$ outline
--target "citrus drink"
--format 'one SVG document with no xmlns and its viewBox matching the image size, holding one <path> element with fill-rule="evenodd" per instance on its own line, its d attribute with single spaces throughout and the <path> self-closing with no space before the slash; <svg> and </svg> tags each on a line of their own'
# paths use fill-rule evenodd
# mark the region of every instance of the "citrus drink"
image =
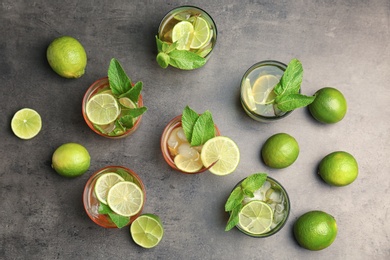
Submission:
<svg viewBox="0 0 390 260">
<path fill-rule="evenodd" d="M 180 171 L 184 173 L 198 173 L 206 171 L 207 169 L 203 164 L 201 158 L 201 154 L 202 146 L 192 147 L 186 138 L 183 130 L 181 120 L 183 116 L 179 115 L 171 120 L 167 125 L 164 130 L 161 139 L 161 147 L 162 153 L 166 162 L 174 169 Z M 219 129 L 215 125 L 215 135 L 218 136 L 220 135 Z"/>
<path fill-rule="evenodd" d="M 125 111 L 135 108 L 139 108 L 143 106 L 143 102 L 142 95 L 139 96 L 138 102 L 135 103 L 128 98 L 118 98 L 114 96 L 110 88 L 108 78 L 106 77 L 98 80 L 91 85 L 84 95 L 82 108 L 83 116 L 88 126 L 96 133 L 105 137 L 114 138 L 119 138 L 127 136 L 134 132 L 139 126 L 142 115 L 134 118 L 130 128 L 118 123 L 123 116 Z"/>
<path fill-rule="evenodd" d="M 134 221 L 141 213 L 146 199 L 145 187 L 142 181 L 138 175 L 130 169 L 120 166 L 109 166 L 99 170 L 90 177 L 85 186 L 83 196 L 84 207 L 90 219 L 100 226 L 107 228 L 118 228 L 109 215 L 113 213 L 123 217 L 127 217 L 127 221 L 124 225 L 128 225 Z M 127 197 L 129 201 L 129 205 L 124 205 L 122 201 L 118 201 L 118 194 L 123 193 L 128 193 L 122 196 Z M 102 213 L 102 208 L 106 208 L 111 207 L 112 213 Z"/>
<path fill-rule="evenodd" d="M 204 58 L 208 58 L 216 44 L 217 34 L 216 26 L 212 18 L 203 10 L 199 8 L 191 6 L 183 6 L 171 10 L 161 21 L 158 31 L 158 36 L 160 40 L 169 44 L 176 42 L 178 42 L 177 50 L 187 50 L 195 53 Z"/>
<path fill-rule="evenodd" d="M 273 90 L 276 85 L 282 76 L 287 66 L 285 64 L 275 61 L 262 61 L 249 68 L 244 75 L 241 82 L 241 103 L 246 113 L 252 118 L 258 121 L 265 122 L 273 121 L 284 117 L 291 112 L 283 112 L 276 107 L 273 102 L 276 95 Z"/>
<path fill-rule="evenodd" d="M 287 193 L 280 183 L 268 176 L 263 185 L 253 193 L 254 197 L 250 197 L 245 194 L 242 202 L 243 206 L 239 215 L 239 222 L 236 226 L 239 230 L 248 235 L 254 237 L 266 237 L 274 234 L 282 228 L 286 222 L 290 211 L 290 201 Z M 260 222 L 262 229 L 256 228 L 256 222 Z"/>
</svg>

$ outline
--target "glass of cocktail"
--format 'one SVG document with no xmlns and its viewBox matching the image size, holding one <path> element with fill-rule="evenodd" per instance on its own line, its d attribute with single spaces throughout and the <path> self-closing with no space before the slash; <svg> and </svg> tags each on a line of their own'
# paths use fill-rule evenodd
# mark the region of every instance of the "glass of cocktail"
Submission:
<svg viewBox="0 0 390 260">
<path fill-rule="evenodd" d="M 283 118 L 290 114 L 292 111 L 284 112 L 279 110 L 273 101 L 275 97 L 274 88 L 279 81 L 286 69 L 287 65 L 281 62 L 269 60 L 270 61 L 262 61 L 255 64 L 246 71 L 241 82 L 241 103 L 246 113 L 252 118 L 261 122 L 272 122 Z"/>
<path fill-rule="evenodd" d="M 119 221 L 120 227 L 126 226 L 130 224 L 141 214 L 146 198 L 146 194 L 144 184 L 138 175 L 132 170 L 122 166 L 107 166 L 95 172 L 88 180 L 85 186 L 83 194 L 83 202 L 85 210 L 90 219 L 98 225 L 105 228 L 119 228 L 115 221 Z M 114 185 L 119 183 L 124 184 L 128 184 L 133 191 L 127 197 L 128 202 L 136 205 L 136 210 L 131 212 L 131 214 L 124 214 L 128 216 L 123 216 L 112 210 L 109 205 L 109 199 L 100 193 L 103 189 L 97 189 L 95 185 L 99 185 L 105 189 L 106 193 L 110 192 L 110 188 L 114 187 Z M 113 218 L 117 219 L 113 222 Z"/>
<path fill-rule="evenodd" d="M 192 174 L 200 173 L 205 171 L 208 169 L 203 165 L 200 154 L 202 146 L 191 147 L 184 133 L 182 125 L 182 114 L 173 118 L 166 126 L 162 134 L 160 143 L 163 156 L 168 165 L 174 169 L 183 173 Z M 215 136 L 219 136 L 220 134 L 218 127 L 215 125 Z"/>
<path fill-rule="evenodd" d="M 157 44 L 159 54 L 157 58 L 158 63 L 164 68 L 170 65 L 180 69 L 189 70 L 198 68 L 203 66 L 209 58 L 217 42 L 217 28 L 211 16 L 205 11 L 200 8 L 193 6 L 180 6 L 168 12 L 161 21 L 158 29 Z M 184 58 L 185 62 L 182 62 Z"/>
<path fill-rule="evenodd" d="M 253 198 L 244 193 L 240 207 L 241 207 L 241 211 L 239 215 L 239 220 L 236 226 L 241 232 L 249 236 L 261 238 L 262 237 L 267 237 L 273 235 L 283 228 L 288 218 L 290 210 L 290 201 L 287 193 L 283 186 L 277 181 L 271 177 L 267 176 L 265 181 L 260 188 L 253 192 Z M 235 189 L 243 183 L 244 179 L 235 186 Z M 252 204 L 248 209 L 244 209 L 248 204 Z M 262 232 L 255 231 L 260 229 Z M 270 220 L 266 218 L 270 216 Z M 246 211 L 246 214 L 241 212 Z M 240 187 L 244 189 L 246 188 Z"/>
</svg>

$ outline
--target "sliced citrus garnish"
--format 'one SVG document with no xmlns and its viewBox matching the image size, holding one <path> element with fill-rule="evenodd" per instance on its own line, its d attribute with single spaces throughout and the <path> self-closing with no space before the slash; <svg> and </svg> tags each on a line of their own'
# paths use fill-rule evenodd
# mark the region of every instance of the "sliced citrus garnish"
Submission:
<svg viewBox="0 0 390 260">
<path fill-rule="evenodd" d="M 246 78 L 243 84 L 242 90 L 243 99 L 246 105 L 250 111 L 255 111 L 256 109 L 256 105 L 255 100 L 253 95 L 251 86 L 249 78 Z"/>
<path fill-rule="evenodd" d="M 34 137 L 40 132 L 42 125 L 41 117 L 40 116 L 35 110 L 29 108 L 25 108 L 16 112 L 13 117 L 11 121 L 11 128 L 15 135 L 20 138 L 23 139 L 30 139 Z"/>
<path fill-rule="evenodd" d="M 208 170 L 212 173 L 218 175 L 226 175 L 231 173 L 235 170 L 238 165 L 240 158 L 240 153 L 238 147 L 234 141 L 227 137 L 222 136 L 218 136 L 208 140 L 203 146 L 201 152 L 201 159 L 203 164 L 206 168 L 210 166 L 214 163 L 216 163 Z"/>
<path fill-rule="evenodd" d="M 151 248 L 156 246 L 161 240 L 164 234 L 164 231 L 162 223 L 160 219 L 157 215 L 151 214 L 143 214 L 134 220 L 130 228 L 130 233 L 135 243 L 142 247 L 147 248 Z"/>
<path fill-rule="evenodd" d="M 269 231 L 272 223 L 273 217 L 273 212 L 270 206 L 262 201 L 258 200 L 254 200 L 244 205 L 239 214 L 239 224 L 241 228 L 248 232 L 252 234 L 259 235 Z"/>
<path fill-rule="evenodd" d="M 141 209 L 143 205 L 144 199 L 144 195 L 140 187 L 134 183 L 129 181 L 123 181 L 117 183 L 110 188 L 107 195 L 107 202 L 112 211 L 122 216 L 132 216 L 137 214 Z"/>
<path fill-rule="evenodd" d="M 206 20 L 201 17 L 197 17 L 194 24 L 194 28 L 193 37 L 192 41 L 190 45 L 190 48 L 195 49 L 199 49 L 203 47 L 209 42 L 210 38 L 210 29 L 209 25 Z"/>
<path fill-rule="evenodd" d="M 119 175 L 113 172 L 109 172 L 100 176 L 97 180 L 94 189 L 95 194 L 99 201 L 105 204 L 107 204 L 107 195 L 112 186 L 119 182 L 124 181 L 124 179 Z"/>
<path fill-rule="evenodd" d="M 276 96 L 276 95 L 273 90 L 276 85 L 279 81 L 278 78 L 273 75 L 263 75 L 258 78 L 253 85 L 252 91 L 255 103 L 264 105 L 272 103 Z"/>
<path fill-rule="evenodd" d="M 193 38 L 194 28 L 194 26 L 188 21 L 182 21 L 178 23 L 173 27 L 172 36 L 172 41 L 174 42 L 178 42 L 177 49 L 180 50 L 190 50 L 190 46 Z"/>
<path fill-rule="evenodd" d="M 87 103 L 86 108 L 86 114 L 89 120 L 93 123 L 99 125 L 104 125 L 109 124 L 115 121 L 120 113 L 119 105 L 115 97 L 110 94 L 106 93 L 102 93 L 93 96 Z"/>
</svg>

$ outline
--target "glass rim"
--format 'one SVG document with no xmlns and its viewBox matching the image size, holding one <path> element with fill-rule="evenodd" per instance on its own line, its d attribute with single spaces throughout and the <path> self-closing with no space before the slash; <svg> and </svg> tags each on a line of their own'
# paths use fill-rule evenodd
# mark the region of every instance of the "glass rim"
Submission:
<svg viewBox="0 0 390 260">
<path fill-rule="evenodd" d="M 108 78 L 107 76 L 96 80 L 90 85 L 84 94 L 82 102 L 82 113 L 84 120 L 90 129 L 97 134 L 104 137 L 111 139 L 118 139 L 123 138 L 129 135 L 136 130 L 139 126 L 143 115 L 140 115 L 136 120 L 132 128 L 126 130 L 123 134 L 115 136 L 112 136 L 102 133 L 96 129 L 95 128 L 88 118 L 86 114 L 86 105 L 88 101 L 91 97 L 94 90 L 98 88 L 98 84 L 101 82 L 105 82 L 109 83 Z M 144 106 L 143 105 L 143 99 L 142 94 L 140 94 L 138 102 L 138 107 Z"/>
<path fill-rule="evenodd" d="M 146 191 L 145 186 L 138 174 L 137 174 L 132 170 L 126 167 L 117 165 L 109 165 L 95 171 L 88 179 L 84 187 L 83 192 L 83 206 L 85 211 L 90 219 L 96 224 L 102 227 L 107 228 L 119 228 L 114 224 L 110 225 L 106 225 L 103 223 L 98 221 L 91 213 L 87 208 L 88 202 L 90 198 L 90 194 L 94 192 L 92 185 L 94 181 L 96 182 L 98 175 L 107 172 L 112 169 L 113 173 L 116 169 L 121 169 L 125 171 L 130 175 L 136 179 L 138 183 L 136 183 L 140 188 L 143 192 L 144 198 L 140 211 L 136 214 L 130 217 L 130 219 L 126 226 L 130 225 L 142 212 L 145 205 L 146 199 Z M 105 214 L 100 214 L 103 215 Z"/>
<path fill-rule="evenodd" d="M 255 234 L 251 234 L 243 229 L 238 223 L 235 226 L 239 231 L 248 236 L 255 238 L 265 238 L 273 235 L 279 232 L 285 225 L 286 224 L 289 217 L 291 208 L 291 204 L 288 193 L 281 183 L 267 174 L 267 180 L 269 179 L 273 182 L 278 186 L 279 186 L 282 192 L 286 199 L 287 211 L 287 213 L 285 217 L 282 222 L 278 224 L 275 228 L 266 233 L 261 234 L 257 235 Z M 235 185 L 232 191 L 246 179 L 248 177 L 245 177 Z"/>
</svg>

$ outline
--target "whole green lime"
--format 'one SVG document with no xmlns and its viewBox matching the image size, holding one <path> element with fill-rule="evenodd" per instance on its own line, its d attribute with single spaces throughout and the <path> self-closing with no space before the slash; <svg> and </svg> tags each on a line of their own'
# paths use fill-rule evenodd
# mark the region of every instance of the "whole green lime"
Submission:
<svg viewBox="0 0 390 260">
<path fill-rule="evenodd" d="M 278 169 L 287 167 L 294 163 L 298 157 L 299 153 L 299 147 L 298 143 L 295 138 L 288 134 L 284 133 L 279 133 L 274 135 L 267 139 L 263 146 L 261 150 L 261 154 L 264 162 L 267 166 L 274 168 L 278 168 Z"/>
<path fill-rule="evenodd" d="M 53 154 L 52 159 L 52 167 L 56 172 L 62 176 L 71 178 L 79 176 L 83 174 L 89 169 L 90 163 L 90 155 L 85 147 L 77 143 L 67 143 L 58 147 Z"/>
<path fill-rule="evenodd" d="M 323 249 L 331 245 L 334 241 L 337 235 L 338 230 L 336 221 L 334 217 L 322 211 L 311 211 L 302 215 L 298 218 L 294 224 L 293 229 L 294 235 L 299 245 L 306 249 L 315 251 Z"/>
<path fill-rule="evenodd" d="M 347 103 L 345 98 L 342 93 L 338 90 L 330 87 L 326 87 L 319 90 L 315 93 L 315 98 L 313 102 L 308 106 L 310 112 L 314 118 L 320 122 L 329 124 L 338 122 L 343 119 L 347 111 Z"/>
<path fill-rule="evenodd" d="M 342 151 L 337 151 L 332 153 L 331 153 L 324 157 L 321 161 L 319 165 L 318 173 L 326 183 L 336 186 L 344 186 L 354 182 L 358 175 L 358 164 L 355 158 L 350 154 L 346 152 Z"/>
<path fill-rule="evenodd" d="M 51 42 L 47 49 L 46 55 L 49 64 L 54 71 L 61 76 L 67 78 L 78 78 L 84 75 L 87 62 L 87 56 L 84 48 L 79 41 L 72 37 L 68 36 L 63 36 L 58 38 L 57 38 Z"/>
</svg>

